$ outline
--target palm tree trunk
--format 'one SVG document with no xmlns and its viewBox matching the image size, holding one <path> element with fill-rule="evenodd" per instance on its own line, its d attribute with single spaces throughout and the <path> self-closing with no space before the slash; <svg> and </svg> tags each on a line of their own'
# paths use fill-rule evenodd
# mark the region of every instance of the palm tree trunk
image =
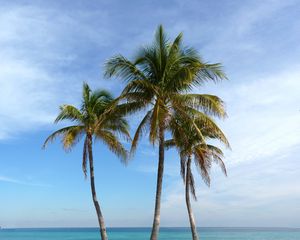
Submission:
<svg viewBox="0 0 300 240">
<path fill-rule="evenodd" d="M 157 181 L 156 197 L 155 202 L 155 209 L 151 236 L 150 240 L 157 240 L 158 238 L 159 229 L 160 221 L 160 209 L 161 203 L 162 183 L 163 179 L 164 161 L 164 129 L 160 126 L 159 133 L 159 160 L 158 164 Z"/>
<path fill-rule="evenodd" d="M 197 240 L 199 239 L 198 237 L 195 220 L 194 217 L 192 210 L 190 199 L 190 184 L 191 178 L 190 180 L 191 174 L 191 158 L 190 155 L 187 162 L 186 179 L 186 183 L 185 181 L 186 186 L 185 193 L 186 200 L 186 204 L 188 212 L 190 224 L 191 229 L 192 233 L 192 238 L 193 240 Z"/>
<path fill-rule="evenodd" d="M 104 222 L 104 218 L 101 211 L 99 202 L 98 202 L 95 188 L 94 173 L 93 157 L 92 144 L 92 136 L 88 136 L 88 146 L 90 173 L 90 179 L 92 195 L 94 205 L 97 213 L 98 221 L 100 229 L 100 233 L 101 237 L 102 240 L 106 240 L 108 239 Z"/>
</svg>

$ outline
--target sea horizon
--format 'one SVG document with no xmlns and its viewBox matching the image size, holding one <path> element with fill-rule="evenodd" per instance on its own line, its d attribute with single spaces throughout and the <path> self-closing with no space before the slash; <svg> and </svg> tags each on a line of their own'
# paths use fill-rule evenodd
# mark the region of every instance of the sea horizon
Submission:
<svg viewBox="0 0 300 240">
<path fill-rule="evenodd" d="M 197 227 L 197 231 L 201 239 L 206 240 L 238 240 L 242 239 L 261 240 L 300 240 L 300 228 L 274 227 L 256 227 L 258 228 L 250 227 Z M 99 228 L 95 227 L 60 227 L 56 228 L 52 227 L 44 228 L 38 227 L 40 228 L 5 228 L 0 230 L 0 239 L 11 240 L 55 240 L 94 240 L 99 239 Z M 151 227 L 107 227 L 107 233 L 110 240 L 140 240 L 149 239 L 151 232 Z M 187 240 L 191 239 L 191 231 L 189 227 L 161 227 L 159 240 Z"/>
<path fill-rule="evenodd" d="M 300 231 L 300 227 L 263 227 L 259 226 L 255 227 L 248 227 L 244 226 L 240 227 L 230 226 L 223 226 L 213 227 L 207 226 L 201 227 L 203 226 L 197 226 L 197 229 L 204 229 L 202 230 L 209 229 L 228 229 L 232 230 L 236 229 L 243 230 L 243 229 L 248 230 L 254 229 L 255 230 L 263 230 L 261 231 L 268 230 L 296 230 Z M 8 230 L 12 229 L 31 230 L 56 229 L 62 229 L 60 230 L 69 229 L 99 229 L 99 227 L 58 227 L 60 226 L 54 227 L 6 227 L 0 226 L 2 231 L 3 230 L 7 229 Z M 143 229 L 148 230 L 152 228 L 153 227 L 146 227 L 148 226 L 143 227 L 137 226 L 139 227 L 127 227 L 120 226 L 116 227 L 106 227 L 108 230 L 111 229 L 115 230 L 120 229 Z M 188 226 L 163 226 L 159 228 L 162 230 L 173 229 L 190 229 L 190 227 Z"/>
</svg>

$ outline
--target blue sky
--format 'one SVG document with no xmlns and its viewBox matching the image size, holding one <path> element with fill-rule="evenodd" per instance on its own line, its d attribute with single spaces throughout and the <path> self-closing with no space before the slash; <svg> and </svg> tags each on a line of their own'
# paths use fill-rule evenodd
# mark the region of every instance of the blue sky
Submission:
<svg viewBox="0 0 300 240">
<path fill-rule="evenodd" d="M 110 57 L 119 53 L 129 57 L 141 46 L 152 41 L 154 32 L 158 24 L 163 24 L 171 39 L 182 30 L 185 43 L 198 49 L 205 60 L 212 62 L 222 62 L 230 80 L 217 85 L 209 84 L 195 91 L 216 94 L 225 100 L 229 117 L 220 124 L 226 133 L 232 145 L 232 152 L 226 152 L 227 179 L 216 166 L 212 172 L 212 186 L 208 189 L 197 176 L 198 202 L 193 204 L 198 226 L 267 226 L 300 227 L 300 167 L 299 163 L 300 147 L 300 61 L 299 1 L 286 0 L 244 1 L 90 1 L 44 1 L 0 1 L 0 153 L 0 227 L 98 226 L 90 194 L 89 182 L 84 180 L 81 168 L 81 147 L 80 143 L 71 153 L 65 153 L 58 142 L 41 151 L 41 145 L 49 133 L 57 128 L 52 123 L 58 111 L 58 106 L 64 103 L 79 104 L 82 82 L 86 81 L 94 88 L 106 88 L 118 96 L 123 86 L 121 80 L 107 80 L 103 78 L 103 64 Z M 95 146 L 96 177 L 98 194 L 108 226 L 150 226 L 152 222 L 156 178 L 157 150 L 148 144 L 146 137 L 141 143 L 134 159 L 125 167 L 99 143 Z M 179 174 L 178 158 L 175 152 L 168 152 L 162 204 L 162 226 L 188 226 L 184 201 L 183 186 Z M 129 118 L 133 130 L 141 115 Z"/>
</svg>

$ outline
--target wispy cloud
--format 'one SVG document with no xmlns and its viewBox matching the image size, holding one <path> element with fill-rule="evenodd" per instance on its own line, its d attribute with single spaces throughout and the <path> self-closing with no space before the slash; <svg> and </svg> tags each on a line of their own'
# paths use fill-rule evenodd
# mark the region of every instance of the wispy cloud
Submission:
<svg viewBox="0 0 300 240">
<path fill-rule="evenodd" d="M 77 208 L 62 208 L 63 211 L 70 212 L 87 212 L 85 210 Z"/>
<path fill-rule="evenodd" d="M 289 0 L 249 1 L 182 1 L 176 0 L 167 6 L 165 1 L 144 2 L 132 1 L 122 5 L 121 1 L 112 1 L 108 3 L 90 0 L 86 5 L 75 1 L 67 6 L 61 1 L 32 1 L 32 4 L 7 3 L 0 6 L 0 103 L 0 139 L 6 139 L 17 135 L 22 132 L 38 131 L 51 125 L 58 106 L 63 103 L 78 103 L 82 81 L 86 80 L 93 86 L 109 88 L 117 95 L 123 85 L 118 81 L 101 81 L 101 64 L 110 56 L 120 53 L 130 57 L 138 46 L 149 43 L 152 39 L 154 30 L 158 24 L 163 23 L 171 37 L 183 30 L 185 43 L 195 46 L 206 60 L 214 62 L 219 61 L 223 63 L 230 80 L 216 86 L 208 85 L 196 91 L 215 94 L 223 98 L 227 105 L 229 118 L 224 122 L 220 122 L 232 145 L 233 151 L 225 153 L 229 176 L 225 179 L 216 169 L 212 171 L 212 185 L 209 190 L 197 176 L 199 202 L 193 205 L 199 225 L 266 225 L 263 223 L 294 226 L 299 220 L 299 177 L 300 170 L 297 160 L 300 153 L 300 107 L 299 62 L 300 46 L 298 1 Z M 167 153 L 166 160 L 162 218 L 163 225 L 188 225 L 184 201 L 183 185 L 179 175 L 179 166 L 177 153 Z M 136 170 L 155 176 L 157 168 L 157 151 L 149 145 L 147 136 L 141 140 L 136 156 Z M 43 184 L 0 176 L 0 182 L 28 186 L 48 186 Z M 141 218 L 147 226 L 152 217 L 152 211 L 146 218 L 141 210 L 139 217 L 133 216 L 126 224 L 139 225 Z M 143 115 L 128 117 L 133 131 Z M 119 223 L 119 213 L 115 213 L 114 222 Z M 63 216 L 73 209 L 64 209 Z"/>
<path fill-rule="evenodd" d="M 0 174 L 0 182 L 3 182 L 15 184 L 28 186 L 41 187 L 52 187 L 52 185 L 41 183 L 25 181 L 17 179 L 4 176 L 1 176 Z"/>
<path fill-rule="evenodd" d="M 35 130 L 52 122 L 59 105 L 68 102 L 77 103 L 80 96 L 81 83 L 85 80 L 93 82 L 94 73 L 86 72 L 80 72 L 75 65 L 85 65 L 85 56 L 90 50 L 77 46 L 83 44 L 94 44 L 95 48 L 105 46 L 109 43 L 110 30 L 104 26 L 96 31 L 87 22 L 78 20 L 88 18 L 87 11 L 66 14 L 53 7 L 46 8 L 35 6 L 11 6 L 1 6 L 0 21 L 0 55 L 3 56 L 0 61 L 0 139 L 12 137 L 21 132 Z M 110 87 L 110 82 L 105 82 L 103 86 Z M 95 66 L 99 68 L 100 62 L 94 62 Z"/>
<path fill-rule="evenodd" d="M 257 210 L 262 209 L 267 212 L 260 218 L 267 219 L 272 216 L 275 218 L 271 223 L 260 221 L 264 226 L 297 226 L 293 221 L 292 212 L 299 213 L 300 209 L 297 206 L 297 202 L 300 198 L 299 186 L 300 182 L 298 177 L 300 170 L 296 161 L 300 150 L 300 114 L 299 107 L 300 97 L 299 93 L 300 87 L 299 82 L 300 74 L 296 65 L 292 70 L 287 70 L 257 79 L 253 79 L 247 83 L 238 84 L 222 93 L 228 104 L 229 118 L 226 122 L 222 124 L 228 134 L 233 150 L 226 153 L 225 161 L 228 169 L 228 179 L 222 176 L 215 166 L 212 172 L 212 185 L 209 190 L 203 183 L 200 177 L 197 177 L 199 203 L 195 203 L 195 211 L 205 222 L 200 221 L 201 225 L 214 226 L 224 225 L 229 214 L 230 216 L 230 226 L 257 226 Z M 173 182 L 168 182 L 163 207 L 165 213 L 175 226 L 188 224 L 186 220 L 182 220 L 182 215 L 186 214 L 184 204 L 184 187 L 181 180 Z M 247 219 L 243 219 L 242 215 L 248 215 Z M 285 212 L 280 210 L 287 205 Z M 179 209 L 175 214 L 174 209 Z M 196 176 L 198 171 L 194 170 Z M 281 216 L 280 219 L 274 216 Z"/>
<path fill-rule="evenodd" d="M 230 94 L 225 94 L 228 101 L 229 111 L 229 119 L 226 128 L 234 149 L 234 151 L 227 156 L 235 162 L 274 156 L 285 150 L 300 144 L 300 131 L 299 127 L 300 117 L 299 106 L 300 98 L 299 91 L 300 87 L 298 79 L 300 79 L 300 71 L 296 65 L 292 70 L 288 69 L 270 76 L 265 76 L 259 79 L 253 80 L 248 83 L 239 84 L 231 90 Z"/>
</svg>

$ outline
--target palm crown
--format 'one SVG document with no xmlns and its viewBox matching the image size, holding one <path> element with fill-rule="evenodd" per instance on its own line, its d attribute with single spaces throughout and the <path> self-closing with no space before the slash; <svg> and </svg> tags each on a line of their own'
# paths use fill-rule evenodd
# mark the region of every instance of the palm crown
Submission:
<svg viewBox="0 0 300 240">
<path fill-rule="evenodd" d="M 106 63 L 106 75 L 110 77 L 114 75 L 123 79 L 127 84 L 120 97 L 127 100 L 127 111 L 136 111 L 141 109 L 145 109 L 149 110 L 140 124 L 133 139 L 132 150 L 134 150 L 141 134 L 148 127 L 150 134 L 150 140 L 153 144 L 158 138 L 159 129 L 165 129 L 175 113 L 189 118 L 186 113 L 187 109 L 192 110 L 202 109 L 206 113 L 211 113 L 222 117 L 226 115 L 221 101 L 218 97 L 206 94 L 187 94 L 193 87 L 209 80 L 217 81 L 226 77 L 221 69 L 220 64 L 210 64 L 203 62 L 195 49 L 182 46 L 182 34 L 179 34 L 173 42 L 168 41 L 161 25 L 157 30 L 154 43 L 150 46 L 142 48 L 138 53 L 134 60 L 130 61 L 122 56 L 116 56 Z"/>
<path fill-rule="evenodd" d="M 210 185 L 210 171 L 213 161 L 220 166 L 225 175 L 227 174 L 225 165 L 223 161 L 224 154 L 220 148 L 206 142 L 213 140 L 218 140 L 222 143 L 227 147 L 230 148 L 229 142 L 226 137 L 222 131 L 211 119 L 208 125 L 202 118 L 198 118 L 194 116 L 194 125 L 191 125 L 183 119 L 179 117 L 176 119 L 176 123 L 171 123 L 177 126 L 173 128 L 172 139 L 165 141 L 165 146 L 168 148 L 172 147 L 176 147 L 180 155 L 181 175 L 184 181 L 187 181 L 190 186 L 190 190 L 194 198 L 196 199 L 195 187 L 193 175 L 191 169 L 187 169 L 187 164 L 188 160 L 194 158 L 194 161 L 204 181 L 208 185 Z M 200 138 L 195 128 L 195 125 L 200 129 L 205 141 Z M 190 171 L 188 175 L 190 179 L 186 179 L 186 171 Z"/>
<path fill-rule="evenodd" d="M 56 138 L 60 136 L 64 147 L 67 151 L 71 148 L 84 137 L 83 160 L 83 170 L 86 176 L 86 164 L 88 152 L 87 149 L 87 142 L 88 137 L 93 137 L 100 140 L 109 147 L 109 149 L 119 156 L 124 162 L 127 157 L 127 152 L 119 140 L 118 135 L 123 136 L 128 139 L 129 138 L 128 125 L 126 120 L 121 116 L 121 112 L 119 111 L 118 106 L 112 109 L 111 107 L 114 102 L 113 98 L 109 92 L 102 90 L 91 91 L 90 87 L 85 83 L 83 86 L 83 91 L 81 107 L 79 109 L 71 105 L 62 105 L 60 108 L 60 112 L 55 120 L 55 123 L 65 120 L 69 120 L 75 124 L 58 130 L 51 134 L 46 140 L 44 144 L 44 147 Z"/>
<path fill-rule="evenodd" d="M 185 192 L 186 204 L 188 212 L 192 235 L 193 240 L 199 240 L 195 219 L 192 212 L 192 208 L 190 200 L 190 193 L 196 201 L 197 200 L 195 188 L 195 183 L 191 165 L 193 159 L 204 181 L 208 185 L 210 185 L 210 170 L 213 162 L 217 163 L 221 168 L 226 176 L 227 175 L 225 165 L 223 161 L 223 153 L 221 149 L 206 142 L 212 139 L 216 139 L 220 141 L 228 147 L 230 147 L 227 139 L 219 127 L 214 123 L 212 119 L 207 120 L 200 115 L 195 110 L 187 112 L 193 120 L 194 124 L 192 124 L 184 118 L 178 116 L 171 121 L 172 139 L 165 142 L 165 148 L 176 147 L 180 155 L 181 175 L 185 184 Z M 202 136 L 199 137 L 198 131 L 201 131 Z"/>
</svg>

